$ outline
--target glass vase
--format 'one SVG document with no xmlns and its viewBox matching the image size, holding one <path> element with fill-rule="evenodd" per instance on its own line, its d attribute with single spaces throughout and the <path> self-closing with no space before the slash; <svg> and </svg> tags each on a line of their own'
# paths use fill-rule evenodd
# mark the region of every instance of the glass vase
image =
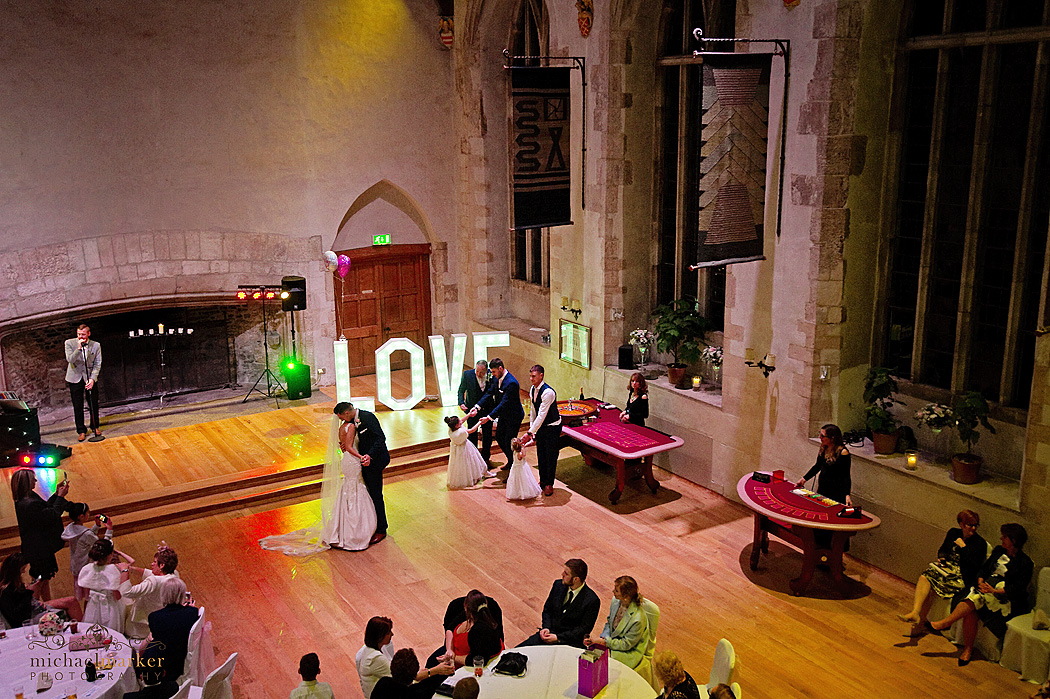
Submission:
<svg viewBox="0 0 1050 699">
<path fill-rule="evenodd" d="M 643 346 L 639 346 L 639 351 L 640 357 L 639 368 L 640 368 L 648 364 L 647 357 L 649 350 L 647 346 L 641 345 Z"/>
</svg>

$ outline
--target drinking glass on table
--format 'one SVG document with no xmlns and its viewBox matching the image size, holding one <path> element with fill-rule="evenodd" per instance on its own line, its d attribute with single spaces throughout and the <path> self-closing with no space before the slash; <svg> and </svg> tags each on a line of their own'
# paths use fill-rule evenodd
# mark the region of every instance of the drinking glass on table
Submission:
<svg viewBox="0 0 1050 699">
<path fill-rule="evenodd" d="M 482 677 L 483 671 L 485 660 L 483 656 L 478 655 L 473 657 L 473 661 L 474 673 L 475 677 Z"/>
</svg>

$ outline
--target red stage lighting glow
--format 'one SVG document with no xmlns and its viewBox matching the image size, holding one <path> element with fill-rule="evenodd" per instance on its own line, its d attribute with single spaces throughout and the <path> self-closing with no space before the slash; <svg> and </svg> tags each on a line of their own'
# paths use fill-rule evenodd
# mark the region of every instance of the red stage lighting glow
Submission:
<svg viewBox="0 0 1050 699">
<path fill-rule="evenodd" d="M 265 295 L 266 300 L 267 299 L 274 299 L 276 295 L 274 291 L 267 291 Z"/>
<path fill-rule="evenodd" d="M 262 293 L 261 291 L 257 291 L 252 294 L 252 298 L 255 300 L 258 300 L 262 298 Z"/>
<path fill-rule="evenodd" d="M 249 297 L 248 296 L 247 292 L 243 291 L 238 291 L 236 296 L 238 300 L 245 300 Z"/>
</svg>

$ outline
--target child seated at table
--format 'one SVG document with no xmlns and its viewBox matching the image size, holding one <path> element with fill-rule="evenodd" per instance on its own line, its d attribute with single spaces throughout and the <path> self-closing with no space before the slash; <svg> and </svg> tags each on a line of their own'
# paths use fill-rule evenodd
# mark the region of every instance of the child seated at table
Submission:
<svg viewBox="0 0 1050 699">
<path fill-rule="evenodd" d="M 514 457 L 513 464 L 507 481 L 506 496 L 508 500 L 527 500 L 539 497 L 542 490 L 529 464 L 525 459 L 525 452 L 520 440 L 516 438 L 511 441 L 511 446 Z"/>
</svg>

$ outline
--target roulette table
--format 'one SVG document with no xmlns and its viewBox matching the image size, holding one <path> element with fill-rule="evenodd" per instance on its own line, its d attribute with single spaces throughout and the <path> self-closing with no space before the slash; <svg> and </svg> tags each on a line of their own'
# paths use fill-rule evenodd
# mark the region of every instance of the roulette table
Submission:
<svg viewBox="0 0 1050 699">
<path fill-rule="evenodd" d="M 770 534 L 803 550 L 803 566 L 800 575 L 789 583 L 794 595 L 803 595 L 811 580 L 814 570 L 821 557 L 825 556 L 834 583 L 841 589 L 847 581 L 843 574 L 842 556 L 847 540 L 858 532 L 878 527 L 881 523 L 878 517 L 866 512 L 857 518 L 839 516 L 844 505 L 807 490 L 796 488 L 795 483 L 772 476 L 767 484 L 753 479 L 751 474 L 747 474 L 738 481 L 737 491 L 743 503 L 753 510 L 754 518 L 754 539 L 750 559 L 750 569 L 756 570 L 762 552 L 768 553 L 768 538 Z M 830 532 L 830 549 L 820 549 L 814 533 L 817 529 Z"/>
<path fill-rule="evenodd" d="M 594 399 L 559 402 L 559 413 L 563 415 L 562 444 L 579 450 L 588 466 L 595 461 L 613 466 L 616 471 L 616 486 L 608 497 L 615 505 L 623 493 L 628 468 L 639 468 L 647 484 L 654 493 L 660 486 L 652 473 L 652 458 L 654 454 L 680 447 L 684 443 L 682 439 L 647 427 L 622 423 L 619 418 L 620 410 L 614 407 L 606 408 L 602 402 Z M 582 425 L 568 422 L 574 417 L 563 412 L 562 403 L 571 403 L 576 410 L 589 410 Z"/>
</svg>

